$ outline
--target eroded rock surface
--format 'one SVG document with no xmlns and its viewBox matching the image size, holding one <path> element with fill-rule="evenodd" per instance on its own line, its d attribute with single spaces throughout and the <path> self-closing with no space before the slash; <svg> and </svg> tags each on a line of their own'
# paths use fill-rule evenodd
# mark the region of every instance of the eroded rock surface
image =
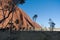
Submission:
<svg viewBox="0 0 60 40">
<path fill-rule="evenodd" d="M 14 30 L 40 30 L 41 28 L 41 26 L 36 23 L 37 22 L 32 21 L 28 15 L 23 11 L 15 5 L 13 3 L 12 5 L 12 0 L 0 0 L 0 29 L 3 28 L 1 29 L 8 28 Z"/>
</svg>

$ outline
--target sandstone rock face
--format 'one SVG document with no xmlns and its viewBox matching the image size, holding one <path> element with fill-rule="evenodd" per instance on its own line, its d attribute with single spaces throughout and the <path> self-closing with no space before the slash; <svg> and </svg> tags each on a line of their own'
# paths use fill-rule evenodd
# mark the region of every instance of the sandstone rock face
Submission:
<svg viewBox="0 0 60 40">
<path fill-rule="evenodd" d="M 9 4 L 11 1 L 10 2 L 7 0 L 8 1 L 0 0 L 0 29 L 3 28 L 1 29 L 8 28 L 14 30 L 40 30 L 41 28 L 41 26 L 36 23 L 37 22 L 32 21 L 28 15 L 23 11 L 15 5 L 13 7 L 12 4 Z"/>
</svg>

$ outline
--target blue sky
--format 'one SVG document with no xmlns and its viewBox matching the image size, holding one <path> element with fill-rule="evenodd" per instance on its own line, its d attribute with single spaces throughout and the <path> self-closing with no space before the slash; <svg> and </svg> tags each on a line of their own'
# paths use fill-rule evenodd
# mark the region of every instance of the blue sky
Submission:
<svg viewBox="0 0 60 40">
<path fill-rule="evenodd" d="M 49 19 L 50 17 L 53 21 L 54 22 L 56 23 L 55 27 L 60 27 L 60 0 L 26 0 L 26 3 L 22 5 L 19 5 L 19 9 L 20 7 L 26 14 L 30 16 L 31 20 L 34 14 L 36 14 L 38 15 L 38 17 L 36 21 L 38 24 L 43 25 L 47 27 L 49 27 L 48 21 L 49 23 Z"/>
</svg>

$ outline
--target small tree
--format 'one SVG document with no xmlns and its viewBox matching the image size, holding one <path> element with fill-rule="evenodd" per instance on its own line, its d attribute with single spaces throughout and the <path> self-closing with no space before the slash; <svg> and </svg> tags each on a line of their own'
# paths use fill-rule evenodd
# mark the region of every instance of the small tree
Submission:
<svg viewBox="0 0 60 40">
<path fill-rule="evenodd" d="M 50 31 L 53 31 L 55 24 L 52 20 L 51 18 L 49 19 Z"/>
<path fill-rule="evenodd" d="M 36 13 L 33 17 L 33 19 L 35 22 L 38 16 Z"/>
</svg>

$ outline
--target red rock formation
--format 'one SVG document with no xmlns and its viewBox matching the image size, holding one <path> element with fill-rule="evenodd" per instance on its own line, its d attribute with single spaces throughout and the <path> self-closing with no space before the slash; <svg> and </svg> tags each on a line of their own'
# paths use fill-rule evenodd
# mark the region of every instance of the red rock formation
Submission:
<svg viewBox="0 0 60 40">
<path fill-rule="evenodd" d="M 37 23 L 31 20 L 29 16 L 19 8 L 17 6 L 14 6 L 14 10 L 12 12 L 10 12 L 12 8 L 13 9 L 13 7 L 10 5 L 8 3 L 9 1 L 5 1 L 3 0 L 3 1 L 1 1 L 2 3 L 0 4 L 0 28 L 7 28 L 8 27 L 10 29 L 11 28 L 12 30 L 40 30 L 41 29 L 41 26 L 37 24 Z M 9 14 L 9 13 L 11 13 Z M 9 9 L 9 10 L 8 10 Z M 9 15 L 9 16 L 8 16 Z M 5 18 L 4 18 L 5 17 Z"/>
</svg>

